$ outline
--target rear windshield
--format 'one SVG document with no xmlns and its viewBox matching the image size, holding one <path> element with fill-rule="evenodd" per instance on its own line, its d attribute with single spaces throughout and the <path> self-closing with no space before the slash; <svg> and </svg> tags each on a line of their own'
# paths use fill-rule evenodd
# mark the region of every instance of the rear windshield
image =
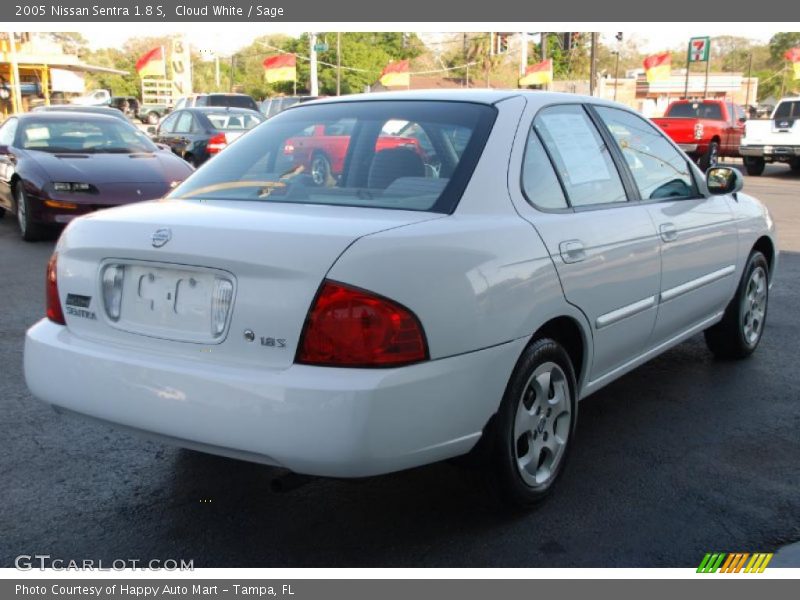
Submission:
<svg viewBox="0 0 800 600">
<path fill-rule="evenodd" d="M 221 112 L 217 113 L 211 112 L 207 112 L 206 116 L 212 124 L 215 129 L 226 131 L 238 131 L 251 129 L 263 121 L 263 119 L 260 115 L 243 113 Z"/>
<path fill-rule="evenodd" d="M 669 108 L 666 117 L 677 118 L 692 118 L 715 119 L 723 119 L 721 108 L 719 104 L 713 103 L 696 102 L 694 103 L 686 103 L 676 104 Z"/>
<path fill-rule="evenodd" d="M 776 109 L 774 117 L 775 119 L 784 118 L 800 118 L 800 101 L 785 101 L 780 103 Z"/>
<path fill-rule="evenodd" d="M 338 205 L 440 212 L 448 213 L 454 209 L 479 158 L 496 114 L 495 107 L 462 102 L 396 101 L 371 101 L 299 106 L 275 116 L 240 139 L 175 189 L 169 197 Z"/>
<path fill-rule="evenodd" d="M 218 95 L 213 94 L 208 96 L 204 106 L 218 106 L 240 108 L 244 108 L 258 111 L 258 106 L 254 100 L 249 96 L 229 95 L 220 94 Z"/>
</svg>

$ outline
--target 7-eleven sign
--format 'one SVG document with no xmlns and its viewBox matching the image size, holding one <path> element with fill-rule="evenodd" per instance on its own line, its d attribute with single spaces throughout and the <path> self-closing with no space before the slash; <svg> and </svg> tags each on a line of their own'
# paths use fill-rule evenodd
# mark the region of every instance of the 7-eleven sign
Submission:
<svg viewBox="0 0 800 600">
<path fill-rule="evenodd" d="M 710 42 L 710 37 L 695 37 L 690 39 L 689 46 L 689 62 L 705 62 L 709 60 Z"/>
</svg>

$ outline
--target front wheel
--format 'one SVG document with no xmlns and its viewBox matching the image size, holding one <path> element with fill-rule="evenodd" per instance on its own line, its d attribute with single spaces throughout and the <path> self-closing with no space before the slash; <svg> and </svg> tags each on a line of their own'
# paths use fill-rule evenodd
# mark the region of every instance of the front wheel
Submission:
<svg viewBox="0 0 800 600">
<path fill-rule="evenodd" d="M 40 225 L 32 222 L 32 218 L 29 200 L 25 192 L 23 183 L 20 180 L 15 187 L 15 195 L 18 225 L 22 239 L 29 242 L 39 240 L 42 236 L 42 229 Z"/>
<path fill-rule="evenodd" d="M 760 157 L 744 157 L 743 161 L 747 174 L 751 176 L 758 176 L 762 175 L 765 169 L 766 163 L 764 159 Z"/>
<path fill-rule="evenodd" d="M 790 167 L 793 172 L 800 172 L 800 159 L 795 159 L 790 163 Z"/>
<path fill-rule="evenodd" d="M 563 470 L 574 434 L 577 414 L 576 381 L 573 367 L 566 351 L 555 340 L 544 338 L 537 340 L 525 350 L 513 372 L 494 423 L 494 445 L 489 465 L 497 483 L 501 497 L 513 505 L 526 508 L 544 499 Z"/>
<path fill-rule="evenodd" d="M 705 331 L 705 338 L 707 345 L 714 355 L 719 358 L 736 359 L 747 357 L 755 351 L 763 334 L 767 314 L 769 294 L 769 265 L 762 252 L 754 251 L 749 258 L 735 296 L 726 309 L 722 321 Z"/>
<path fill-rule="evenodd" d="M 311 164 L 311 177 L 315 186 L 323 186 L 327 185 L 331 176 L 331 166 L 329 161 L 325 155 L 319 153 L 314 155 Z"/>
</svg>

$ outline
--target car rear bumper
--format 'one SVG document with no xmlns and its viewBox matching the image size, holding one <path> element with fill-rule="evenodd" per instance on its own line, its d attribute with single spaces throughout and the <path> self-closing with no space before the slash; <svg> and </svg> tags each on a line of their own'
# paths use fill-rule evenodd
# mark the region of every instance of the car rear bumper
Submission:
<svg viewBox="0 0 800 600">
<path fill-rule="evenodd" d="M 800 146 L 759 145 L 749 145 L 747 146 L 740 146 L 739 150 L 742 157 L 762 157 L 766 159 L 781 160 L 788 160 L 800 157 Z"/>
<path fill-rule="evenodd" d="M 34 395 L 54 406 L 163 438 L 178 445 L 287 468 L 300 473 L 325 476 L 356 477 L 386 473 L 441 460 L 468 452 L 480 437 L 483 427 L 498 407 L 513 366 L 527 341 L 523 339 L 463 355 L 394 369 L 341 369 L 295 365 L 283 370 L 221 366 L 209 368 L 208 364 L 75 337 L 67 328 L 43 319 L 27 331 L 24 362 L 27 384 Z"/>
</svg>

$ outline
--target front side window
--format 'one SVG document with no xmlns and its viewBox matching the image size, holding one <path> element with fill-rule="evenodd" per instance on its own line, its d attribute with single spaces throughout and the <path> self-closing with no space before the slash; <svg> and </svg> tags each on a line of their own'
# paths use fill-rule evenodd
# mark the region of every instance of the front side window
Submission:
<svg viewBox="0 0 800 600">
<path fill-rule="evenodd" d="M 362 102 L 352 101 L 299 107 L 280 113 L 246 135 L 174 190 L 170 197 L 338 205 L 443 212 L 453 211 L 481 154 L 496 114 L 495 107 L 464 102 L 388 101 Z"/>
<path fill-rule="evenodd" d="M 18 125 L 18 122 L 16 118 L 10 118 L 0 128 L 0 145 L 7 146 L 13 146 Z"/>
<path fill-rule="evenodd" d="M 560 105 L 546 108 L 539 112 L 533 124 L 554 162 L 565 188 L 570 204 L 574 207 L 617 203 L 627 201 L 626 193 L 618 172 L 602 137 L 581 105 Z"/>
<path fill-rule="evenodd" d="M 159 127 L 159 133 L 172 133 L 178 118 L 185 113 L 179 112 L 174 112 L 166 117 L 163 121 Z"/>
<path fill-rule="evenodd" d="M 675 149 L 655 127 L 640 117 L 624 110 L 597 106 L 596 110 L 614 137 L 636 182 L 641 198 L 645 200 L 671 198 L 675 199 L 697 197 L 694 181 L 687 161 L 683 155 Z"/>
</svg>

